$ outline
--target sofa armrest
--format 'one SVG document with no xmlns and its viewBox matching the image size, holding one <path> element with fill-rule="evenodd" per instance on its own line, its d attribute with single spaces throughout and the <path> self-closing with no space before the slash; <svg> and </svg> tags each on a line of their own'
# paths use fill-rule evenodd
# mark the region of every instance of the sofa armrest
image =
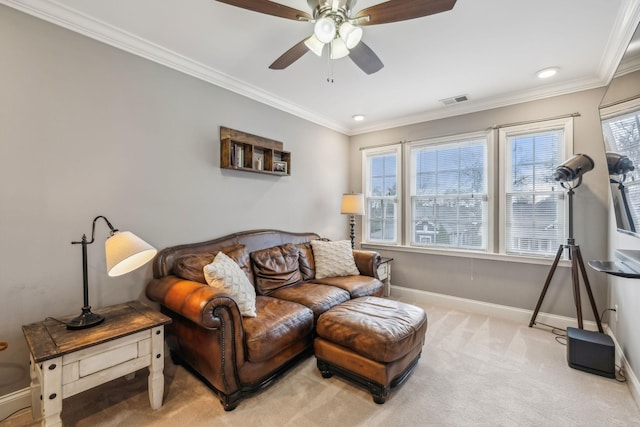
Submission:
<svg viewBox="0 0 640 427">
<path fill-rule="evenodd" d="M 381 261 L 381 255 L 377 252 L 373 251 L 357 250 L 353 250 L 354 259 L 357 267 L 361 274 L 379 279 L 377 271 Z"/>
<path fill-rule="evenodd" d="M 223 306 L 229 309 L 234 318 L 242 318 L 235 300 L 220 290 L 198 282 L 181 279 L 175 276 L 166 276 L 159 279 L 152 279 L 146 287 L 146 294 L 149 299 L 182 316 L 207 329 L 219 329 L 221 325 L 221 320 L 215 313 L 216 308 Z"/>
</svg>

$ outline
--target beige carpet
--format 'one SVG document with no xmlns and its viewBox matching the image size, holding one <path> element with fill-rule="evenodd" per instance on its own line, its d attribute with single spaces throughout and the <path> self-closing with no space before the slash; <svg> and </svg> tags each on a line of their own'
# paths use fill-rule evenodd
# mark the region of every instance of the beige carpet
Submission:
<svg viewBox="0 0 640 427">
<path fill-rule="evenodd" d="M 150 410 L 146 388 L 146 371 L 140 371 L 132 381 L 121 379 L 64 400 L 62 419 L 65 426 L 387 426 L 471 425 L 500 426 L 617 426 L 640 425 L 640 413 L 626 384 L 569 368 L 566 362 L 565 347 L 557 343 L 552 332 L 495 318 L 425 305 L 429 320 L 426 344 L 416 370 L 405 384 L 393 390 L 385 405 L 376 405 L 368 393 L 337 378 L 323 379 L 317 370 L 314 357 L 305 360 L 264 392 L 242 402 L 234 412 L 224 412 L 218 400 L 210 391 L 183 368 L 174 366 L 168 357 L 165 366 L 166 382 L 164 406 L 156 411 Z M 0 424 L 4 426 L 37 426 L 40 422 L 32 420 L 30 412 L 25 410 Z"/>
</svg>

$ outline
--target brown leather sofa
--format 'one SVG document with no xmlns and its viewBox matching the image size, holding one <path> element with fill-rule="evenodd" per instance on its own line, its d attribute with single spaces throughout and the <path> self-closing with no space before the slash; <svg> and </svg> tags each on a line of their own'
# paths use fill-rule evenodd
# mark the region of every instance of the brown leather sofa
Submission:
<svg viewBox="0 0 640 427">
<path fill-rule="evenodd" d="M 159 252 L 153 262 L 153 278 L 147 286 L 145 295 L 161 305 L 161 310 L 174 320 L 166 328 L 165 336 L 174 362 L 183 364 L 202 379 L 217 393 L 225 410 L 233 410 L 241 399 L 266 386 L 301 359 L 312 354 L 316 320 L 318 316 L 330 308 L 350 299 L 368 295 L 383 296 L 383 283 L 376 277 L 381 255 L 375 252 L 353 250 L 354 260 L 361 275 L 315 279 L 315 264 L 310 241 L 321 238 L 316 233 L 292 233 L 274 230 L 257 230 L 243 232 L 204 242 L 170 247 Z M 207 285 L 201 267 L 211 262 L 218 251 L 222 251 L 238 263 L 256 289 L 256 317 L 242 317 L 235 301 L 222 291 Z"/>
</svg>

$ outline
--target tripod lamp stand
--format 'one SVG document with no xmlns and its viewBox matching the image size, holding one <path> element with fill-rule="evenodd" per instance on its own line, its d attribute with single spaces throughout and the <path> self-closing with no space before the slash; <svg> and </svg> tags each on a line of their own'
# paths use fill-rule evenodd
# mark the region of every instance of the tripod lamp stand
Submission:
<svg viewBox="0 0 640 427">
<path fill-rule="evenodd" d="M 355 249 L 355 228 L 356 222 L 355 215 L 361 216 L 365 214 L 364 197 L 363 193 L 345 193 L 342 197 L 341 214 L 350 214 L 350 236 L 352 249 Z"/>
<path fill-rule="evenodd" d="M 574 301 L 576 308 L 578 327 L 583 330 L 583 322 L 580 292 L 580 272 L 583 279 L 584 284 L 597 325 L 599 332 L 603 332 L 602 326 L 590 285 L 579 246 L 575 244 L 575 240 L 573 236 L 573 201 L 574 189 L 581 185 L 583 174 L 593 169 L 595 163 L 589 156 L 582 154 L 576 154 L 557 167 L 553 175 L 554 179 L 559 182 L 562 187 L 568 190 L 569 212 L 569 235 L 566 245 L 560 245 L 557 252 L 531 319 L 529 327 L 533 326 L 558 264 L 565 249 L 568 251 L 568 257 L 571 262 L 571 272 Z"/>
</svg>

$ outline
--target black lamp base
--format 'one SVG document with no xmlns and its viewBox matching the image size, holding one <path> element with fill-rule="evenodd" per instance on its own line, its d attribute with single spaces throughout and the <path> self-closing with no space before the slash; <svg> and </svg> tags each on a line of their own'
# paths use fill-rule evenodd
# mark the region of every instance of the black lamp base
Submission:
<svg viewBox="0 0 640 427">
<path fill-rule="evenodd" d="M 83 307 L 81 315 L 73 319 L 66 324 L 67 329 L 74 330 L 89 328 L 97 325 L 103 322 L 105 318 L 102 315 L 93 313 L 91 311 L 91 307 Z"/>
</svg>

